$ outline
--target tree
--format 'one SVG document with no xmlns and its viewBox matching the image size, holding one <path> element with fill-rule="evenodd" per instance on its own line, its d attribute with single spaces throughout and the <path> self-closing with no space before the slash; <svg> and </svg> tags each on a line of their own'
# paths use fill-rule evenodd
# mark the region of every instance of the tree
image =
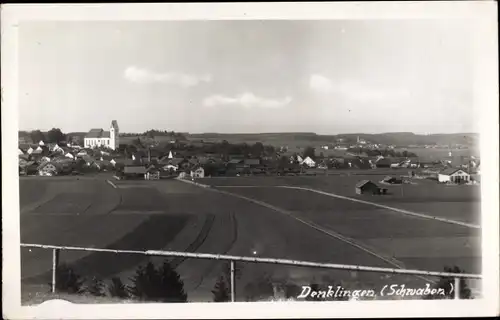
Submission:
<svg viewBox="0 0 500 320">
<path fill-rule="evenodd" d="M 57 143 L 63 141 L 65 141 L 65 136 L 59 128 L 52 128 L 47 134 L 47 139 L 49 143 Z"/>
<path fill-rule="evenodd" d="M 259 157 L 263 154 L 264 150 L 264 147 L 262 143 L 260 142 L 256 142 L 255 144 L 250 147 L 250 154 L 255 157 Z"/>
<path fill-rule="evenodd" d="M 33 143 L 38 143 L 40 141 L 46 140 L 44 134 L 39 130 L 33 130 L 35 131 L 31 131 L 30 136 Z"/>
<path fill-rule="evenodd" d="M 304 151 L 303 156 L 305 158 L 309 157 L 314 160 L 315 158 L 315 148 L 311 147 L 306 147 Z"/>
<path fill-rule="evenodd" d="M 135 276 L 131 279 L 133 283 L 129 290 L 130 294 L 142 300 L 162 302 L 187 302 L 187 295 L 184 291 L 184 285 L 178 273 L 166 262 L 156 270 L 155 266 L 149 261 L 146 267 L 140 266 L 136 271 Z"/>
<path fill-rule="evenodd" d="M 86 285 L 85 289 L 83 291 L 90 294 L 94 296 L 105 296 L 105 285 L 102 280 L 96 277 L 93 277 Z"/>
<path fill-rule="evenodd" d="M 73 293 L 78 293 L 82 291 L 83 280 L 81 276 L 75 272 L 72 268 L 65 264 L 60 264 L 56 270 L 56 291 L 60 292 Z"/>
<path fill-rule="evenodd" d="M 429 300 L 438 299 L 453 299 L 455 293 L 451 289 L 454 284 L 454 277 L 442 277 L 439 281 L 435 286 L 436 289 L 443 289 L 445 293 L 445 296 L 439 295 L 430 295 L 423 297 L 426 299 L 431 299 Z M 473 299 L 471 291 L 467 285 L 465 278 L 461 278 L 459 282 L 460 286 L 460 290 L 459 295 L 460 299 Z M 452 267 L 444 266 L 444 272 L 451 273 L 463 273 L 465 272 L 456 266 Z"/>
<path fill-rule="evenodd" d="M 108 287 L 108 291 L 111 297 L 124 298 L 128 298 L 129 296 L 126 286 L 123 283 L 119 277 L 114 277 L 111 279 L 111 283 Z"/>
<path fill-rule="evenodd" d="M 227 302 L 231 300 L 229 288 L 227 284 L 227 282 L 224 276 L 220 276 L 217 281 L 212 291 L 213 297 L 213 301 L 216 302 Z"/>
</svg>

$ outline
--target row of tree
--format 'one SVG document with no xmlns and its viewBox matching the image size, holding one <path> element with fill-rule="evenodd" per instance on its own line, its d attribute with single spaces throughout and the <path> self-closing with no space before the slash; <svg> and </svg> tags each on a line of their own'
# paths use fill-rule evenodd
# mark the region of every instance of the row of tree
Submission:
<svg viewBox="0 0 500 320">
<path fill-rule="evenodd" d="M 125 285 L 120 278 L 114 276 L 108 284 L 96 277 L 86 280 L 79 275 L 68 265 L 61 265 L 57 268 L 56 277 L 56 291 L 74 294 L 88 294 L 101 297 L 108 296 L 123 299 L 132 299 L 141 301 L 164 302 L 188 302 L 188 296 L 184 289 L 184 284 L 179 274 L 170 265 L 166 260 L 162 265 L 156 266 L 150 262 L 143 266 L 139 266 L 131 280 L 131 285 Z M 245 301 L 253 301 L 267 299 L 276 295 L 275 289 L 279 289 L 288 298 L 297 298 L 302 290 L 298 285 L 285 282 L 280 284 L 273 281 L 269 275 L 265 275 L 244 286 Z M 231 301 L 230 282 L 230 268 L 229 263 L 225 263 L 212 291 L 214 302 L 226 302 Z M 434 287 L 445 291 L 446 296 L 425 296 L 424 299 L 451 299 L 454 295 L 452 285 L 454 281 L 453 277 L 442 277 Z M 336 287 L 334 280 L 325 278 L 322 283 L 314 282 L 310 285 L 312 291 L 327 290 L 329 285 Z M 459 295 L 461 299 L 472 299 L 472 294 L 465 280 L 461 278 Z M 456 273 L 465 272 L 455 265 L 454 267 L 445 267 L 445 272 Z M 235 279 L 241 279 L 241 267 L 236 267 L 235 272 Z M 319 296 L 315 297 L 309 297 L 305 299 L 311 301 L 318 301 L 323 299 Z M 334 300 L 347 300 L 349 297 L 338 297 Z"/>
<path fill-rule="evenodd" d="M 401 151 L 396 151 L 392 149 L 385 149 L 381 150 L 377 149 L 359 148 L 351 148 L 346 151 L 348 152 L 361 154 L 365 154 L 368 156 L 373 156 L 394 157 L 416 157 L 418 156 L 414 153 L 406 150 L 399 152 Z"/>
<path fill-rule="evenodd" d="M 66 135 L 58 128 L 52 128 L 52 129 L 45 133 L 39 130 L 34 130 L 30 132 L 20 132 L 20 137 L 29 137 L 33 143 L 37 143 L 40 141 L 42 141 L 50 143 L 57 143 L 61 142 L 66 141 Z"/>
</svg>

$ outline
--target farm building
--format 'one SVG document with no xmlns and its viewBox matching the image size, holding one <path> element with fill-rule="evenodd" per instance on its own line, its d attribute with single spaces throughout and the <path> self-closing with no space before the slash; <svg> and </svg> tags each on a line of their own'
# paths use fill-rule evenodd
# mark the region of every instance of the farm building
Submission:
<svg viewBox="0 0 500 320">
<path fill-rule="evenodd" d="M 470 179 L 470 174 L 461 169 L 455 168 L 448 168 L 438 173 L 438 181 L 441 182 L 448 182 L 459 183 L 468 182 L 472 179 Z"/>
<path fill-rule="evenodd" d="M 125 166 L 123 170 L 123 174 L 124 178 L 140 178 L 145 177 L 145 175 L 147 172 L 145 167 L 144 166 L 140 166 L 137 165 L 133 166 Z"/>
<path fill-rule="evenodd" d="M 369 180 L 362 180 L 356 184 L 356 193 L 359 194 L 385 194 L 387 190 L 388 189 L 381 188 L 379 187 L 374 183 Z"/>
</svg>

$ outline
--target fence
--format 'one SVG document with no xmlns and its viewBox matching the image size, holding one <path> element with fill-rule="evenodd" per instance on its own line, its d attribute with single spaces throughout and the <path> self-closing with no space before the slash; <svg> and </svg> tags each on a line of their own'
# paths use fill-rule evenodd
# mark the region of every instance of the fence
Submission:
<svg viewBox="0 0 500 320">
<path fill-rule="evenodd" d="M 65 250 L 114 253 L 117 254 L 136 254 L 150 256 L 183 257 L 187 258 L 217 260 L 230 261 L 230 287 L 231 301 L 235 302 L 235 261 L 244 262 L 273 264 L 330 269 L 380 273 L 389 274 L 400 274 L 420 276 L 424 276 L 447 277 L 454 278 L 454 299 L 460 299 L 460 279 L 481 279 L 482 275 L 473 274 L 455 273 L 415 270 L 374 267 L 342 264 L 322 263 L 295 260 L 251 257 L 214 254 L 150 250 L 144 251 L 107 249 L 64 246 L 59 246 L 35 244 L 23 244 L 22 242 L 21 247 L 31 248 L 52 249 L 52 274 L 51 291 L 55 293 L 56 287 L 56 272 L 58 264 L 60 251 Z"/>
</svg>

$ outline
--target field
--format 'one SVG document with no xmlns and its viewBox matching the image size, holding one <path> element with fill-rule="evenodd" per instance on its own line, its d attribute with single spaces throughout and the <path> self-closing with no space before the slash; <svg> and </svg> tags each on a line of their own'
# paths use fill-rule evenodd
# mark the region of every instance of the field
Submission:
<svg viewBox="0 0 500 320">
<path fill-rule="evenodd" d="M 275 186 L 292 186 L 312 189 L 375 202 L 389 206 L 476 224 L 480 220 L 477 208 L 479 201 L 478 188 L 473 186 L 447 187 L 428 181 L 417 181 L 418 185 L 404 185 L 404 196 L 396 186 L 388 196 L 356 196 L 353 187 L 356 181 L 367 178 L 378 182 L 383 176 L 337 176 L 208 178 L 198 181 L 216 187 L 209 190 L 175 180 L 161 181 L 112 181 L 114 186 L 105 181 L 111 177 L 73 178 L 20 178 L 21 204 L 21 242 L 30 243 L 136 250 L 171 250 L 280 258 L 386 267 L 398 267 L 442 271 L 445 265 L 456 265 L 468 272 L 480 272 L 479 229 L 418 218 L 370 205 L 332 197 L 307 190 L 279 188 Z M 313 281 L 342 283 L 346 286 L 376 286 L 388 282 L 386 275 L 255 264 L 241 264 L 242 271 L 237 288 L 237 300 L 253 299 L 270 288 L 255 284 L 264 279 L 273 283 L 309 284 Z M 63 251 L 61 261 L 72 264 L 80 274 L 108 279 L 118 275 L 126 282 L 139 264 L 147 262 L 145 256 Z M 182 276 L 190 301 L 207 301 L 211 299 L 211 290 L 223 267 L 222 263 L 208 260 L 172 259 L 171 262 Z M 51 253 L 40 249 L 22 249 L 22 281 L 25 292 L 45 291 L 50 280 Z M 391 281 L 414 283 L 422 280 L 411 277 L 393 276 Z"/>
</svg>

